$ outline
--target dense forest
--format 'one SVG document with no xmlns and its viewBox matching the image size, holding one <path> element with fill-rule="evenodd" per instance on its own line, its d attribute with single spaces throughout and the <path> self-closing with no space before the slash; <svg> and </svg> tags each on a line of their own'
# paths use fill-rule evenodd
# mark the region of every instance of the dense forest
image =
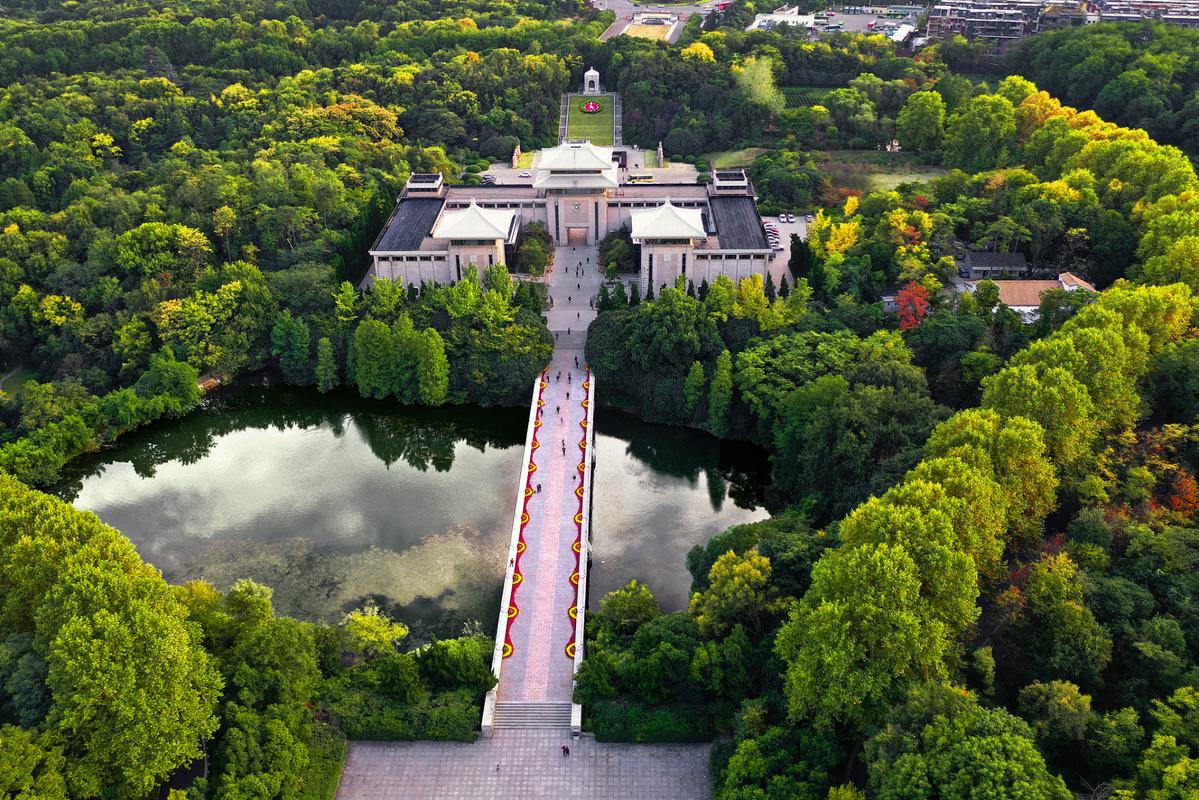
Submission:
<svg viewBox="0 0 1199 800">
<path fill-rule="evenodd" d="M 688 611 L 662 615 L 650 588 L 636 583 L 606 597 L 592 616 L 577 695 L 598 738 L 633 741 L 722 740 L 712 764 L 720 800 L 781 798 L 1189 798 L 1199 791 L 1199 518 L 1199 180 L 1182 150 L 1190 146 L 1190 33 L 1147 27 L 1080 30 L 1034 39 L 1016 59 L 1026 75 L 988 84 L 951 72 L 952 47 L 901 57 L 883 36 L 843 34 L 813 43 L 788 32 L 744 34 L 748 2 L 688 24 L 678 45 L 599 35 L 612 19 L 573 0 L 354 2 L 7 0 L 0 29 L 0 360 L 20 386 L 0 398 L 0 789 L 19 798 L 144 797 L 204 753 L 212 770 L 188 798 L 330 798 L 347 739 L 472 738 L 481 697 L 492 685 L 489 640 L 471 628 L 454 640 L 413 643 L 405 626 L 368 605 L 331 627 L 276 616 L 268 589 L 243 580 L 223 592 L 202 582 L 170 587 L 118 532 L 30 487 L 53 486 L 67 461 L 151 420 L 184 415 L 202 403 L 201 381 L 265 369 L 287 383 L 411 403 L 519 404 L 553 350 L 537 292 L 499 267 L 451 286 L 358 285 L 370 243 L 411 171 L 440 171 L 457 182 L 471 165 L 555 142 L 559 97 L 592 64 L 623 94 L 625 139 L 690 159 L 721 149 L 760 147 L 749 169 L 767 208 L 819 207 L 806 241 L 793 240 L 787 279 L 654 287 L 645 298 L 605 289 L 586 349 L 605 402 L 767 449 L 778 517 L 725 531 L 687 557 L 694 593 Z M 1104 291 L 1045 293 L 1037 323 L 1026 325 L 986 282 L 972 295 L 946 291 L 963 247 L 1022 252 L 1039 272 L 1074 271 Z M 813 156 L 825 148 L 882 152 L 892 144 L 947 174 L 874 193 L 836 185 Z M 603 251 L 626 268 L 632 251 L 616 236 Z"/>
<path fill-rule="evenodd" d="M 1199 156 L 1199 31 L 1146 21 L 1134 23 L 1109 23 L 1051 32 L 1029 38 L 1011 53 L 1006 67 L 1015 73 L 1022 74 L 1070 104 L 1093 109 L 1102 116 L 1120 124 L 1145 130 L 1159 142 L 1178 146 L 1193 156 Z"/>
<path fill-rule="evenodd" d="M 792 242 L 791 280 L 779 286 L 753 279 L 660 287 L 645 298 L 608 295 L 588 337 L 588 359 L 611 400 L 659 421 L 702 426 L 720 436 L 750 439 L 770 449 L 776 501 L 790 510 L 766 522 L 731 528 L 689 554 L 693 597 L 686 613 L 662 614 L 649 587 L 633 584 L 604 598 L 588 629 L 588 654 L 576 692 L 598 737 L 641 741 L 707 739 L 730 730 L 713 766 L 718 799 L 855 797 L 893 798 L 1068 797 L 1184 798 L 1196 792 L 1199 629 L 1193 603 L 1199 548 L 1198 280 L 1192 258 L 1198 179 L 1183 153 L 1061 102 L 1015 75 L 948 112 L 937 88 L 909 94 L 897 116 L 900 142 L 955 168 L 943 177 L 848 199 L 816 215 L 805 242 Z M 1074 270 L 1109 288 L 1100 294 L 1047 291 L 1035 325 L 1019 319 L 987 281 L 972 295 L 941 291 L 956 275 L 952 255 L 961 242 L 1023 249 L 1050 272 Z M 896 314 L 883 313 L 876 299 L 887 286 L 899 286 Z"/>
</svg>

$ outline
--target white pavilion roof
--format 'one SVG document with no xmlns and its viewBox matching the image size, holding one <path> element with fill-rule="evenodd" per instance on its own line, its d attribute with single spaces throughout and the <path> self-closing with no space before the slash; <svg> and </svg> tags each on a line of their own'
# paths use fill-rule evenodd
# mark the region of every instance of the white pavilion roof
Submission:
<svg viewBox="0 0 1199 800">
<path fill-rule="evenodd" d="M 664 204 L 651 209 L 632 209 L 631 214 L 631 236 L 634 240 L 653 239 L 701 239 L 707 236 L 703 223 L 702 214 L 699 209 L 679 208 L 668 201 Z"/>
<path fill-rule="evenodd" d="M 431 231 L 432 237 L 455 240 L 483 240 L 508 239 L 511 231 L 515 212 L 509 210 L 481 208 L 472 198 L 470 205 L 465 209 L 444 212 Z"/>
<path fill-rule="evenodd" d="M 540 189 L 594 189 L 599 190 L 619 187 L 617 170 L 615 166 L 602 172 L 572 173 L 557 173 L 549 171 L 540 171 L 538 177 L 534 182 L 534 187 Z"/>
<path fill-rule="evenodd" d="M 566 142 L 555 147 L 542 150 L 538 167 L 542 170 L 607 170 L 613 167 L 612 155 L 614 148 L 597 146 L 588 141 Z"/>
</svg>

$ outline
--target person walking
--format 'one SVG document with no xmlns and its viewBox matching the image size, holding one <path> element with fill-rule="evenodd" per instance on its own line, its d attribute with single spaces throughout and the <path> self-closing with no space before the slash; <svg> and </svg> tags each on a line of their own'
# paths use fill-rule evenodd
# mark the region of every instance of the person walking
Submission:
<svg viewBox="0 0 1199 800">
<path fill-rule="evenodd" d="M 563 757 L 567 757 L 569 753 L 569 749 L 566 745 L 562 745 L 560 749 Z"/>
</svg>

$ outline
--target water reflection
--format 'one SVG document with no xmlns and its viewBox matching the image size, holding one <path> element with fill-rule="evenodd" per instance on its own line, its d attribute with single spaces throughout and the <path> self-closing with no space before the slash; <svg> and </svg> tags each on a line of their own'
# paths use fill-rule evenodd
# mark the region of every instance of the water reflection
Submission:
<svg viewBox="0 0 1199 800">
<path fill-rule="evenodd" d="M 523 409 L 415 409 L 361 399 L 349 393 L 322 396 L 312 391 L 251 387 L 219 397 L 185 419 L 153 426 L 126 437 L 115 447 L 77 462 L 55 492 L 126 533 L 144 556 L 174 582 L 202 577 L 224 587 L 243 576 L 274 586 L 279 612 L 310 619 L 334 619 L 371 596 L 413 625 L 444 635 L 455 632 L 468 617 L 493 625 L 511 521 L 513 477 L 519 466 L 527 416 Z"/>
<path fill-rule="evenodd" d="M 56 493 L 123 531 L 172 583 L 202 577 L 223 588 L 245 576 L 274 587 L 278 611 L 301 618 L 334 620 L 369 597 L 412 626 L 415 636 L 456 634 L 466 620 L 478 620 L 488 632 L 494 629 L 528 410 L 467 407 L 406 408 L 392 402 L 364 400 L 349 392 L 323 395 L 307 390 L 250 386 L 220 395 L 195 414 L 136 431 L 111 448 L 74 462 Z M 683 608 L 690 580 L 683 561 L 690 547 L 731 524 L 765 517 L 760 498 L 766 461 L 760 451 L 731 448 L 694 431 L 647 424 L 606 409 L 597 414 L 597 470 L 591 603 L 634 577 L 650 584 L 666 608 Z"/>
<path fill-rule="evenodd" d="M 588 604 L 594 609 L 604 594 L 635 578 L 649 585 L 663 608 L 674 611 L 685 607 L 691 579 L 684 566 L 687 551 L 728 526 L 768 517 L 761 494 L 770 469 L 764 453 L 756 448 L 729 444 L 693 430 L 650 424 L 620 412 L 604 411 L 597 414 L 596 468 L 593 513 L 593 557 Z"/>
</svg>

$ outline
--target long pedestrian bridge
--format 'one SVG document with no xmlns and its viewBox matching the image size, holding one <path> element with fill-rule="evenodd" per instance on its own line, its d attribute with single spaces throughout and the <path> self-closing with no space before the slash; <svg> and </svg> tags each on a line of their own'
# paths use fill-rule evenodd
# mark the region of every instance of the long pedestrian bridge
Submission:
<svg viewBox="0 0 1199 800">
<path fill-rule="evenodd" d="M 524 455 L 517 485 L 507 569 L 501 598 L 492 668 L 499 682 L 486 698 L 481 725 L 484 736 L 502 727 L 569 729 L 576 737 L 581 731 L 581 708 L 571 700 L 574 673 L 582 662 L 591 513 L 595 382 L 576 349 L 561 349 L 533 386 Z"/>
</svg>

